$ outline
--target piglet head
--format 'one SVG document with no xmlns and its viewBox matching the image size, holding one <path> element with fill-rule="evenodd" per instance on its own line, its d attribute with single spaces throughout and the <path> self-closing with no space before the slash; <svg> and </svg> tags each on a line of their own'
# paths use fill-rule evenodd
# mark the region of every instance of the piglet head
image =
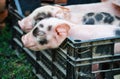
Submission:
<svg viewBox="0 0 120 79">
<path fill-rule="evenodd" d="M 37 24 L 36 25 L 31 31 L 26 34 L 27 35 L 22 36 L 22 40 L 23 44 L 25 47 L 30 49 L 36 51 L 47 49 L 56 48 L 65 40 L 68 35 L 68 32 L 70 28 L 68 24 L 64 23 L 58 23 L 57 25 L 57 22 L 54 22 L 53 25 L 51 21 L 50 23 L 51 20 L 44 20 L 45 21 L 41 21 Z M 46 21 L 46 23 L 44 22 Z"/>
<path fill-rule="evenodd" d="M 51 17 L 53 17 L 65 19 L 69 19 L 70 18 L 70 14 L 69 9 L 66 8 L 62 6 L 49 6 L 51 5 L 47 6 L 40 7 L 36 9 L 28 16 L 24 18 L 20 21 L 18 21 L 18 23 L 23 31 L 28 32 L 40 21 L 43 19 Z"/>
</svg>

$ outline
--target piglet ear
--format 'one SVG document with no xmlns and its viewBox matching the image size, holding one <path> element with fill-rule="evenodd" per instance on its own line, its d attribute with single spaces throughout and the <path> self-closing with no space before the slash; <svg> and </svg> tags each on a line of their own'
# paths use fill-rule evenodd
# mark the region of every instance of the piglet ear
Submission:
<svg viewBox="0 0 120 79">
<path fill-rule="evenodd" d="M 55 5 L 65 11 L 69 11 L 69 9 L 63 6 L 57 5 Z"/>
<path fill-rule="evenodd" d="M 57 35 L 58 35 L 62 37 L 62 36 L 66 36 L 67 37 L 69 33 L 70 27 L 68 24 L 62 23 L 64 24 L 60 24 L 56 27 L 55 31 L 56 29 Z"/>
</svg>

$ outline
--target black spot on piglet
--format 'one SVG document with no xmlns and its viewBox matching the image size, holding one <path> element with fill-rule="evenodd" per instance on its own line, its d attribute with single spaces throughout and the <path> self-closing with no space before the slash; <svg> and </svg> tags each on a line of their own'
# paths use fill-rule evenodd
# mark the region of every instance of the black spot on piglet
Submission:
<svg viewBox="0 0 120 79">
<path fill-rule="evenodd" d="M 52 14 L 50 13 L 46 13 L 42 12 L 38 14 L 36 15 L 38 16 L 34 17 L 35 21 L 39 21 L 45 18 L 53 17 L 52 16 Z"/>
<path fill-rule="evenodd" d="M 89 18 L 85 23 L 86 24 L 95 24 L 95 22 L 93 18 Z"/>
<path fill-rule="evenodd" d="M 52 27 L 52 25 L 49 25 L 48 27 L 48 31 L 51 31 Z"/>
<path fill-rule="evenodd" d="M 97 15 L 96 13 L 95 18 L 97 21 L 101 21 L 103 19 L 103 15 L 100 13 L 98 14 Z"/>
<path fill-rule="evenodd" d="M 40 30 L 38 30 L 40 29 L 36 27 L 33 31 L 33 36 L 37 37 L 38 36 L 44 37 L 46 33 L 44 31 Z"/>
<path fill-rule="evenodd" d="M 104 24 L 105 23 L 111 24 L 114 20 L 114 17 L 109 13 L 104 12 L 100 12 L 105 16 L 104 20 Z"/>
<path fill-rule="evenodd" d="M 96 13 L 91 12 L 89 13 L 87 13 L 88 18 L 90 16 L 92 16 Z"/>
</svg>

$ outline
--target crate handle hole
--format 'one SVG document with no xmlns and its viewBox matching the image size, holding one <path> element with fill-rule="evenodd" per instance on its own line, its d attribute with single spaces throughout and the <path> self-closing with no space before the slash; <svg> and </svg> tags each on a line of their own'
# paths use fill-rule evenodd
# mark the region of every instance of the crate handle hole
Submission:
<svg viewBox="0 0 120 79">
<path fill-rule="evenodd" d="M 74 42 L 81 42 L 81 40 L 77 39 L 75 39 Z"/>
</svg>

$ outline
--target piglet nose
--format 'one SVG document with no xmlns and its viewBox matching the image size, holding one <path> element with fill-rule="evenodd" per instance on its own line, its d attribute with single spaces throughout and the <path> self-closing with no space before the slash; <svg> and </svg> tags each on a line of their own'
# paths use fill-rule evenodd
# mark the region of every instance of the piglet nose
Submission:
<svg viewBox="0 0 120 79">
<path fill-rule="evenodd" d="M 23 30 L 24 28 L 24 23 L 22 21 L 18 21 L 18 23 L 21 29 Z"/>
<path fill-rule="evenodd" d="M 27 47 L 27 48 L 35 46 L 35 41 L 34 43 L 33 38 L 31 38 L 27 35 L 23 35 L 25 36 L 22 36 L 21 41 L 22 39 L 23 47 Z M 28 39 L 29 38 L 31 39 Z"/>
<path fill-rule="evenodd" d="M 18 23 L 21 29 L 26 32 L 29 32 L 33 27 L 32 19 L 30 18 L 25 18 L 22 20 L 18 21 Z"/>
</svg>

